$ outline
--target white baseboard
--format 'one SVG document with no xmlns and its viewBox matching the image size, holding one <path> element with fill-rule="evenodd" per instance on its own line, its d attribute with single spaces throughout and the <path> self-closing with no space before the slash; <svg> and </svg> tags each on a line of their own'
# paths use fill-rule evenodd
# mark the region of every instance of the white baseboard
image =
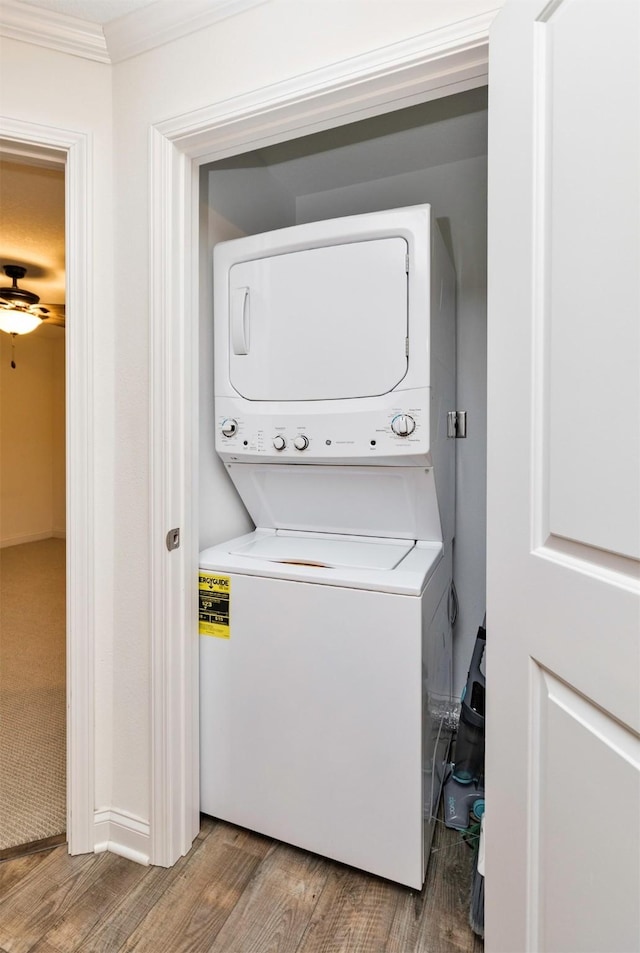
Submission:
<svg viewBox="0 0 640 953">
<path fill-rule="evenodd" d="M 97 853 L 109 851 L 143 865 L 149 865 L 150 845 L 149 822 L 122 811 L 112 810 L 101 810 L 94 813 L 94 851 Z"/>
<path fill-rule="evenodd" d="M 9 537 L 0 539 L 0 548 L 7 548 L 13 546 L 40 541 L 51 538 L 65 538 L 67 533 L 56 531 L 50 531 L 41 533 L 29 534 L 21 536 Z"/>
</svg>

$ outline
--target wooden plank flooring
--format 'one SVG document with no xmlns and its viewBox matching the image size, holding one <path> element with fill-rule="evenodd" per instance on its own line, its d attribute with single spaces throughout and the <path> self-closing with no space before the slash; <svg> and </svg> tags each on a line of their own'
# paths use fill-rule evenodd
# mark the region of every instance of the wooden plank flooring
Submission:
<svg viewBox="0 0 640 953">
<path fill-rule="evenodd" d="M 481 953 L 483 944 L 468 928 L 472 854 L 459 835 L 438 825 L 425 889 L 420 893 L 204 816 L 201 831 L 190 853 L 170 869 L 140 866 L 113 854 L 68 856 L 65 846 L 0 862 L 0 953 Z"/>
</svg>

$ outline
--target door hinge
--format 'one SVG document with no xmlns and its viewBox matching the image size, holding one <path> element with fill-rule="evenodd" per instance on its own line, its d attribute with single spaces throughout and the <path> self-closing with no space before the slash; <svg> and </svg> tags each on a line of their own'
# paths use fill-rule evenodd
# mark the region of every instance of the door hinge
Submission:
<svg viewBox="0 0 640 953">
<path fill-rule="evenodd" d="M 467 411 L 450 411 L 447 415 L 447 436 L 450 438 L 465 438 L 467 435 Z"/>
<path fill-rule="evenodd" d="M 180 528 L 173 528 L 167 533 L 166 538 L 166 546 L 168 551 L 172 551 L 177 549 L 180 545 Z"/>
<path fill-rule="evenodd" d="M 409 254 L 405 254 L 405 270 L 408 275 L 409 272 Z"/>
</svg>

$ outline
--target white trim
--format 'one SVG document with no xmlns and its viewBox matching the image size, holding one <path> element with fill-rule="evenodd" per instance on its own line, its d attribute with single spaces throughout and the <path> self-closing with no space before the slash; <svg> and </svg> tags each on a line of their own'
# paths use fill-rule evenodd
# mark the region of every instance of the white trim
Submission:
<svg viewBox="0 0 640 953">
<path fill-rule="evenodd" d="M 58 150 L 66 155 L 66 226 L 67 308 L 71 317 L 66 337 L 66 416 L 67 594 L 67 828 L 69 851 L 74 854 L 93 850 L 94 762 L 94 553 L 93 453 L 92 322 L 93 303 L 91 291 L 93 270 L 91 211 L 94 202 L 90 138 L 83 133 L 0 117 L 0 138 L 21 145 Z"/>
<path fill-rule="evenodd" d="M 157 0 L 153 4 L 112 20 L 103 25 L 43 8 L 30 6 L 18 0 L 2 0 L 0 7 L 0 35 L 13 39 L 107 64 L 117 63 L 208 27 L 224 19 L 239 14 L 268 0 L 192 0 L 187 4 L 178 3 L 174 0 Z"/>
<path fill-rule="evenodd" d="M 29 144 L 19 144 L 7 141 L 0 141 L 0 151 L 3 156 L 7 156 L 9 161 L 15 157 L 22 164 L 40 167 L 58 169 L 64 168 L 66 161 L 66 155 L 58 151 L 34 147 Z"/>
<path fill-rule="evenodd" d="M 95 633 L 94 602 L 94 488 L 93 365 L 93 232 L 91 219 L 95 200 L 92 178 L 91 139 L 79 133 L 76 142 L 68 149 L 66 219 L 66 307 L 69 317 L 66 335 L 66 447 L 67 571 L 67 615 L 68 637 L 67 663 L 68 703 L 68 838 L 70 854 L 79 853 L 93 849 L 91 814 L 94 804 L 95 731 L 94 726 L 94 655 Z"/>
<path fill-rule="evenodd" d="M 0 549 L 9 548 L 15 546 L 41 541 L 52 538 L 65 538 L 67 534 L 63 531 L 56 531 L 50 530 L 50 531 L 5 538 L 0 541 Z"/>
<path fill-rule="evenodd" d="M 195 230 L 199 165 L 206 161 L 399 108 L 487 83 L 488 28 L 496 11 L 385 48 L 209 108 L 181 116 L 153 127 L 151 133 L 151 291 L 150 324 L 151 370 L 150 393 L 151 553 L 150 607 L 151 617 L 151 801 L 150 862 L 168 866 L 189 850 L 197 828 L 198 809 L 197 634 L 197 457 L 198 423 L 197 280 L 198 250 Z M 181 526 L 181 549 L 167 553 L 164 534 L 174 526 Z"/>
<path fill-rule="evenodd" d="M 185 325 L 182 316 L 190 312 L 186 288 L 197 287 L 197 281 L 186 283 L 172 262 L 173 240 L 177 234 L 178 247 L 184 248 L 186 235 L 191 242 L 192 174 L 190 159 L 176 152 L 170 142 L 153 128 L 151 132 L 151 226 L 150 233 L 152 268 L 150 302 L 151 471 L 153 478 L 150 489 L 151 553 L 151 665 L 152 679 L 151 706 L 151 788 L 159 794 L 151 799 L 152 858 L 154 863 L 168 867 L 189 848 L 199 826 L 197 737 L 197 701 L 183 695 L 184 685 L 191 685 L 193 660 L 182 639 L 168 637 L 188 617 L 189 625 L 184 632 L 195 631 L 197 615 L 192 587 L 184 581 L 194 577 L 198 567 L 189 545 L 168 553 L 165 543 L 166 534 L 171 527 L 180 527 L 183 537 L 192 540 L 194 533 L 189 497 L 183 492 L 192 479 L 191 457 L 195 431 L 187 413 L 196 401 L 190 390 L 190 368 L 194 366 L 191 327 Z M 171 452 L 164 445 L 165 435 L 171 435 Z M 172 206 L 174 202 L 183 215 L 175 218 Z"/>
<path fill-rule="evenodd" d="M 268 0 L 190 0 L 189 4 L 177 3 L 173 0 L 156 0 L 151 7 L 145 7 L 106 23 L 103 28 L 111 63 L 117 63 L 149 50 L 208 27 L 223 19 L 230 17 L 263 3 Z"/>
<path fill-rule="evenodd" d="M 105 809 L 96 811 L 94 815 L 94 833 L 95 853 L 109 851 L 143 865 L 149 865 L 149 824 L 142 819 L 123 811 Z"/>
<path fill-rule="evenodd" d="M 99 24 L 38 7 L 33 7 L 16 0 L 2 0 L 0 7 L 0 35 L 16 40 L 65 53 L 104 63 L 110 62 L 105 39 L 102 29 Z"/>
<path fill-rule="evenodd" d="M 498 9 L 490 12 L 296 77 L 159 123 L 156 128 L 181 151 L 203 163 L 282 140 L 285 135 L 293 138 L 458 92 L 486 84 L 488 72 L 488 29 Z"/>
</svg>

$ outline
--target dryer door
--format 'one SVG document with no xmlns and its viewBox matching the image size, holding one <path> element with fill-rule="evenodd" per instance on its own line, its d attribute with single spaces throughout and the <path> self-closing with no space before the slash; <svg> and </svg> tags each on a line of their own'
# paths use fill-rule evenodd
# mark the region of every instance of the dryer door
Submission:
<svg viewBox="0 0 640 953">
<path fill-rule="evenodd" d="M 237 392 L 249 400 L 290 401 L 348 398 L 380 395 L 391 391 L 405 376 L 407 369 L 408 293 L 407 284 L 407 242 L 401 237 L 388 238 L 318 247 L 237 263 L 229 270 L 229 315 L 230 381 Z"/>
</svg>

